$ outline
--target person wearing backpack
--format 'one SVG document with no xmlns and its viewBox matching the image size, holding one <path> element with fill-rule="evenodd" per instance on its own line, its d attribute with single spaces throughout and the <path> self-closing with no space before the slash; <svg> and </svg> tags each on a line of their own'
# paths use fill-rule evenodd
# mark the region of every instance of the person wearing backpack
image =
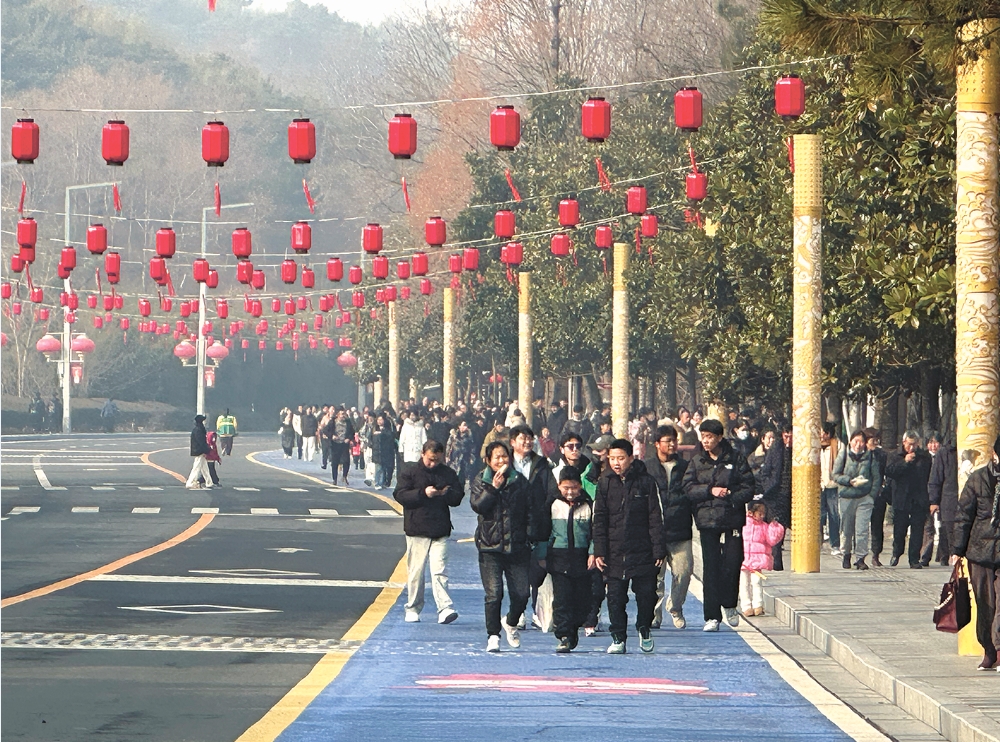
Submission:
<svg viewBox="0 0 1000 742">
<path fill-rule="evenodd" d="M 841 527 L 841 544 L 843 551 L 843 569 L 852 568 L 852 552 L 854 556 L 853 567 L 862 571 L 870 569 L 865 561 L 869 550 L 869 534 L 876 493 L 881 488 L 882 472 L 874 453 L 867 449 L 867 437 L 862 430 L 852 432 L 848 445 L 836 462 L 832 478 L 838 488 L 839 508 Z"/>
</svg>

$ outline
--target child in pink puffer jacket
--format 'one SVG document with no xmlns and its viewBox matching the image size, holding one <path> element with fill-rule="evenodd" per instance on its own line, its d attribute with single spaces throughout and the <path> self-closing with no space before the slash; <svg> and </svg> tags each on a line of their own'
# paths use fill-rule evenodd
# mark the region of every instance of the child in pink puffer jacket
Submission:
<svg viewBox="0 0 1000 742">
<path fill-rule="evenodd" d="M 740 574 L 740 590 L 741 610 L 745 616 L 764 615 L 761 581 L 763 572 L 773 570 L 772 547 L 782 541 L 785 528 L 776 521 L 769 523 L 765 522 L 766 506 L 763 502 L 756 501 L 749 505 L 746 522 L 743 528 L 744 556 Z"/>
</svg>

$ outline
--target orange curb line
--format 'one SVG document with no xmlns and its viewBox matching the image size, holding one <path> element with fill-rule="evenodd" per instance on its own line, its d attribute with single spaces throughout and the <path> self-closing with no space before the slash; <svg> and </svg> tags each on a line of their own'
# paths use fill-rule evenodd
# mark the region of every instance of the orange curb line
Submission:
<svg viewBox="0 0 1000 742">
<path fill-rule="evenodd" d="M 153 468 L 170 475 L 180 481 L 186 483 L 187 478 L 180 474 L 152 462 L 149 457 L 154 454 L 168 451 L 183 450 L 183 447 L 163 449 L 150 452 L 143 453 L 140 458 L 143 463 Z"/>
</svg>

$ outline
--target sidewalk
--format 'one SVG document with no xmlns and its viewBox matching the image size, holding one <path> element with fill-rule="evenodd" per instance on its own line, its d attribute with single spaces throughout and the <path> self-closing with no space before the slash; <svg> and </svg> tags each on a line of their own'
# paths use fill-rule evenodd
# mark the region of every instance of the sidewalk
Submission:
<svg viewBox="0 0 1000 742">
<path fill-rule="evenodd" d="M 766 617 L 752 621 L 763 632 L 790 629 L 835 661 L 865 685 L 953 742 L 980 742 L 1000 740 L 1000 673 L 975 671 L 981 657 L 958 657 L 955 636 L 936 631 L 930 618 L 942 585 L 950 576 L 950 568 L 937 566 L 917 571 L 904 566 L 877 568 L 864 572 L 843 569 L 838 558 L 830 557 L 824 546 L 820 574 L 798 575 L 786 571 L 769 573 L 765 585 Z M 791 560 L 786 550 L 786 565 Z"/>
</svg>

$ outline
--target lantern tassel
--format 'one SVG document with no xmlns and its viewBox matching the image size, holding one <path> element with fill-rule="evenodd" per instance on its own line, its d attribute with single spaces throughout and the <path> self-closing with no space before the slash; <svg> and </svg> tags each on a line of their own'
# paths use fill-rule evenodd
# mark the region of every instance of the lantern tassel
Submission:
<svg viewBox="0 0 1000 742">
<path fill-rule="evenodd" d="M 216 182 L 214 188 L 214 198 L 215 212 L 217 217 L 221 217 L 221 196 L 220 187 L 218 182 Z"/>
<path fill-rule="evenodd" d="M 635 231 L 635 238 L 636 254 L 641 254 L 641 241 L 640 228 L 637 227 Z"/>
<path fill-rule="evenodd" d="M 505 177 L 511 191 L 513 199 L 517 202 L 521 202 L 522 199 L 517 189 L 514 184 L 512 177 L 511 171 L 509 168 L 505 170 Z"/>
<path fill-rule="evenodd" d="M 303 190 L 306 200 L 306 201 L 311 213 L 315 213 L 315 201 L 311 195 L 306 179 L 303 179 Z"/>
<path fill-rule="evenodd" d="M 99 294 L 103 297 L 103 291 L 100 273 L 100 269 L 99 267 L 95 269 L 95 274 L 97 286 Z"/>
<path fill-rule="evenodd" d="M 795 170 L 794 153 L 794 140 L 791 136 L 787 138 L 786 142 L 788 157 L 790 167 L 790 171 L 794 174 Z"/>
<path fill-rule="evenodd" d="M 606 255 L 604 256 L 603 257 L 603 273 L 606 278 L 609 274 L 607 263 L 607 259 Z"/>
<path fill-rule="evenodd" d="M 29 291 L 33 291 L 34 287 L 30 272 L 30 263 L 25 263 L 23 271 L 25 275 L 26 280 Z M 18 298 L 20 298 L 20 293 L 18 290 Z M 18 289 L 20 288 L 18 285 Z"/>
<path fill-rule="evenodd" d="M 26 181 L 22 180 L 20 196 L 18 206 L 18 213 L 23 215 L 24 211 L 24 206 L 26 195 L 27 190 Z"/>
<path fill-rule="evenodd" d="M 597 169 L 600 187 L 602 191 L 607 192 L 611 191 L 612 187 L 611 182 L 606 173 L 601 158 L 596 156 L 595 161 Z"/>
<path fill-rule="evenodd" d="M 168 289 L 168 293 L 170 297 L 175 297 L 175 292 L 174 287 L 172 281 L 172 277 L 168 269 L 166 272 L 166 281 Z"/>
<path fill-rule="evenodd" d="M 699 172 L 697 166 L 695 154 L 692 146 L 689 144 L 689 154 L 692 170 L 695 173 Z"/>
<path fill-rule="evenodd" d="M 208 0 L 208 7 L 210 12 L 214 12 L 216 9 L 216 0 Z"/>
<path fill-rule="evenodd" d="M 117 183 L 113 183 L 113 201 L 116 212 L 120 214 L 122 211 L 122 205 L 119 190 Z"/>
<path fill-rule="evenodd" d="M 653 250 L 652 245 L 648 245 L 648 252 L 649 262 L 651 266 L 654 265 L 654 261 Z"/>
<path fill-rule="evenodd" d="M 407 213 L 411 213 L 411 202 L 409 194 L 406 179 L 404 175 L 401 179 L 401 186 Z"/>
<path fill-rule="evenodd" d="M 425 318 L 429 316 L 430 312 L 430 308 L 429 304 L 430 303 L 425 301 L 424 306 L 424 316 Z"/>
</svg>

